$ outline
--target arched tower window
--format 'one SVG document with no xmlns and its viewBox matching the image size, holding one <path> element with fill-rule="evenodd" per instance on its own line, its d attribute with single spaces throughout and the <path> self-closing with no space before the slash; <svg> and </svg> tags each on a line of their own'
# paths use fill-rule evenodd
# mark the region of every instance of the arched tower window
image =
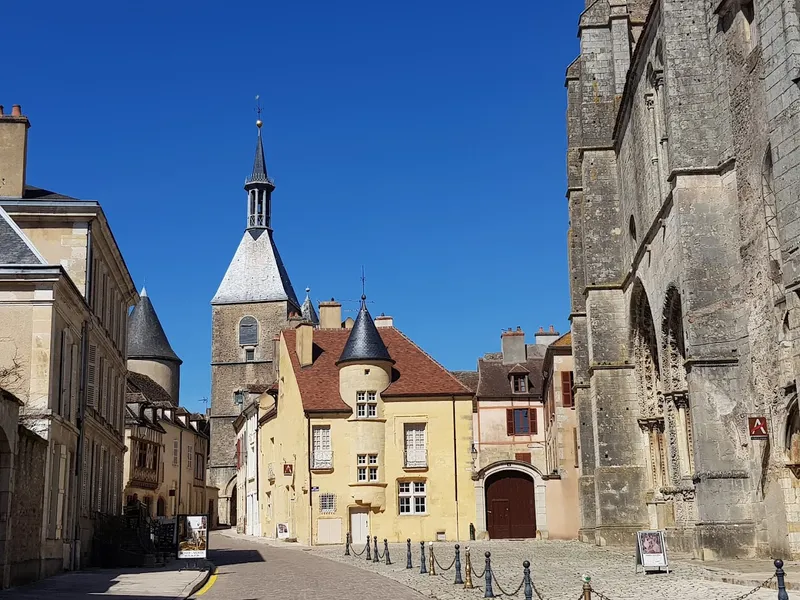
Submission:
<svg viewBox="0 0 800 600">
<path fill-rule="evenodd" d="M 258 344 L 258 324 L 255 318 L 251 316 L 244 316 L 239 323 L 239 345 L 244 346 L 254 346 Z"/>
<path fill-rule="evenodd" d="M 651 310 L 647 296 L 641 282 L 636 280 L 631 304 L 632 342 L 639 406 L 639 424 L 645 436 L 650 475 L 650 483 L 653 489 L 657 491 L 667 483 L 666 452 L 664 434 L 663 399 L 656 333 L 653 323 Z"/>
<path fill-rule="evenodd" d="M 792 403 L 788 413 L 785 436 L 785 450 L 787 457 L 788 463 L 792 465 L 800 465 L 800 411 L 798 408 L 798 402 L 796 397 Z"/>
</svg>

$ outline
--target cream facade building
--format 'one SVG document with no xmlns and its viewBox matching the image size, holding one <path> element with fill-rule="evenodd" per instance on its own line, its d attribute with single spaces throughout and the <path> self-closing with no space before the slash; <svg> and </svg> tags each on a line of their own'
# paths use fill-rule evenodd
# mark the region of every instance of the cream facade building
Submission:
<svg viewBox="0 0 800 600">
<path fill-rule="evenodd" d="M 364 302 L 351 330 L 342 325 L 340 304 L 332 301 L 320 304 L 320 326 L 303 321 L 294 329 L 284 330 L 280 335 L 277 398 L 266 397 L 258 438 L 261 466 L 262 534 L 268 537 L 286 537 L 307 544 L 341 544 L 350 532 L 355 547 L 363 547 L 368 535 L 395 542 L 407 540 L 467 540 L 474 511 L 474 487 L 470 478 L 472 393 L 396 328 L 389 316 L 372 320 Z"/>
<path fill-rule="evenodd" d="M 133 282 L 100 205 L 27 185 L 25 171 L 29 122 L 16 105 L 9 116 L 0 109 L 0 164 L 3 168 L 0 195 L 3 258 L 0 267 L 0 361 L 16 373 L 8 387 L 22 402 L 19 421 L 47 442 L 42 522 L 39 535 L 38 577 L 89 563 L 95 521 L 99 514 L 119 514 L 124 447 L 123 428 L 126 332 L 125 317 L 136 296 Z"/>
<path fill-rule="evenodd" d="M 268 394 L 264 394 L 251 402 L 234 422 L 234 429 L 236 433 L 237 496 L 238 500 L 237 513 L 240 517 L 237 523 L 237 531 L 246 535 L 261 536 L 260 506 L 258 489 L 260 481 L 258 469 L 259 462 L 258 458 L 259 452 L 258 442 L 259 408 L 261 399 Z"/>
</svg>

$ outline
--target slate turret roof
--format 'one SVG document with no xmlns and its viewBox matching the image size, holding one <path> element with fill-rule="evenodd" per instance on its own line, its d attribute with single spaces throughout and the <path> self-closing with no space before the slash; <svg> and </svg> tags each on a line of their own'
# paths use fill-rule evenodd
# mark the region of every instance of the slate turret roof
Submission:
<svg viewBox="0 0 800 600">
<path fill-rule="evenodd" d="M 393 361 L 366 306 L 366 296 L 362 295 L 361 308 L 338 362 L 375 361 Z"/>
<path fill-rule="evenodd" d="M 306 288 L 306 297 L 301 308 L 301 314 L 304 319 L 314 325 L 319 325 L 319 319 L 312 302 L 309 296 L 310 288 Z"/>
<path fill-rule="evenodd" d="M 141 359 L 161 359 L 183 363 L 172 349 L 158 317 L 145 289 L 143 287 L 138 304 L 134 308 L 128 320 L 128 358 Z"/>
<path fill-rule="evenodd" d="M 268 176 L 267 172 L 260 126 L 259 128 L 254 163 L 251 175 L 246 179 L 246 185 L 253 183 L 266 183 L 272 185 L 272 182 Z"/>
</svg>

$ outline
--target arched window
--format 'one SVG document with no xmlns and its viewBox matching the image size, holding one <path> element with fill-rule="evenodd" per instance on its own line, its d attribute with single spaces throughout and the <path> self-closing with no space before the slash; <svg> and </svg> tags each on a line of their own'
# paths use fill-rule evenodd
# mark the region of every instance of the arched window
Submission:
<svg viewBox="0 0 800 600">
<path fill-rule="evenodd" d="M 253 346 L 258 344 L 258 324 L 255 318 L 251 316 L 247 316 L 242 318 L 239 324 L 239 345 L 244 346 Z"/>
</svg>

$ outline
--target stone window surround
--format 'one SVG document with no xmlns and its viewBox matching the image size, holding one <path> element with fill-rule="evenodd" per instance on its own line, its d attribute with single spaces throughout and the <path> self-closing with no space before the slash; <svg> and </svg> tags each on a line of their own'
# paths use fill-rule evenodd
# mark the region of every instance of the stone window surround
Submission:
<svg viewBox="0 0 800 600">
<path fill-rule="evenodd" d="M 483 468 L 474 478 L 476 505 L 476 519 L 475 524 L 477 532 L 487 532 L 485 482 L 487 478 L 501 471 L 513 471 L 520 472 L 532 478 L 534 485 L 534 499 L 537 529 L 543 539 L 548 539 L 546 503 L 546 484 L 542 475 L 535 465 L 511 461 L 501 461 Z"/>
</svg>

